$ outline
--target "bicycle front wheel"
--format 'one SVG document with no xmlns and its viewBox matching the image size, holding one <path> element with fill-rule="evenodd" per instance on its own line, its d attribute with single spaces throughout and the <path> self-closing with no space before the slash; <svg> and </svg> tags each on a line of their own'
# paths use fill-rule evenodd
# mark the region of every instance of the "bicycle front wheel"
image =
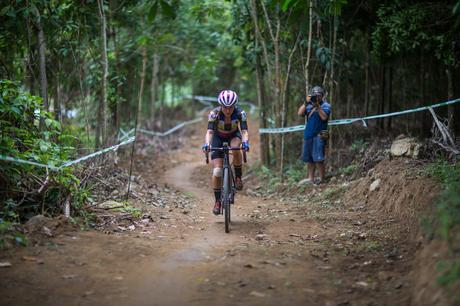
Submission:
<svg viewBox="0 0 460 306">
<path fill-rule="evenodd" d="M 230 175 L 229 170 L 228 168 L 224 168 L 222 197 L 223 199 L 223 203 L 222 203 L 224 211 L 225 219 L 225 232 L 229 234 L 230 228 L 230 205 Z"/>
</svg>

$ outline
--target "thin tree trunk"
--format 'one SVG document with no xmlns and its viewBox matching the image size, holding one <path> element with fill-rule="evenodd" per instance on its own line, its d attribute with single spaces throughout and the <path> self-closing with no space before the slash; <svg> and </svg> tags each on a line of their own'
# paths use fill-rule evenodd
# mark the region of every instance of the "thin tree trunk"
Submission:
<svg viewBox="0 0 460 306">
<path fill-rule="evenodd" d="M 259 124 L 261 128 L 267 128 L 266 113 L 265 88 L 264 83 L 262 66 L 260 56 L 257 51 L 259 47 L 259 40 L 260 38 L 257 21 L 255 21 L 254 24 L 255 48 L 256 74 L 257 97 L 258 101 L 259 111 Z M 262 165 L 268 166 L 270 158 L 269 141 L 269 136 L 266 134 L 260 134 L 260 154 Z M 257 15 L 253 12 L 255 20 L 257 20 Z M 255 6 L 255 2 L 256 1 L 252 0 L 253 7 Z"/>
<path fill-rule="evenodd" d="M 388 73 L 388 108 L 387 112 L 389 113 L 392 112 L 392 92 L 393 74 L 393 70 L 391 65 L 390 65 Z M 389 117 L 387 119 L 387 125 L 386 129 L 387 131 L 391 131 L 392 125 L 392 119 L 393 118 Z"/>
<path fill-rule="evenodd" d="M 267 128 L 266 113 L 265 89 L 262 71 L 262 67 L 261 63 L 260 56 L 256 51 L 255 57 L 256 61 L 256 77 L 257 95 L 259 111 L 259 123 L 261 128 Z M 262 165 L 268 166 L 270 157 L 269 142 L 269 138 L 268 134 L 260 134 L 260 153 Z M 258 41 L 256 38 L 256 46 L 255 50 L 257 50 Z"/>
<path fill-rule="evenodd" d="M 140 78 L 140 86 L 138 100 L 137 111 L 138 109 L 137 116 L 137 128 L 139 128 L 141 124 L 142 104 L 142 100 L 144 91 L 145 75 L 147 63 L 147 53 L 146 48 L 147 47 L 143 46 L 142 51 L 142 68 Z"/>
<path fill-rule="evenodd" d="M 448 88 L 447 93 L 447 98 L 449 101 L 453 99 L 454 96 L 452 72 L 452 68 L 451 67 L 447 67 L 446 69 L 447 81 Z M 454 105 L 450 104 L 452 105 L 448 105 L 448 130 L 451 131 L 454 125 L 454 114 L 455 108 L 454 110 Z"/>
<path fill-rule="evenodd" d="M 120 59 L 120 47 L 118 41 L 118 37 L 116 29 L 112 22 L 110 22 L 111 28 L 110 32 L 112 37 L 113 47 L 114 52 L 115 56 L 115 64 L 116 74 L 121 75 L 122 73 L 122 67 Z M 111 117 L 115 131 L 119 130 L 122 119 L 120 116 L 121 114 L 120 110 L 122 102 L 118 100 L 108 106 L 110 107 Z M 122 97 L 122 86 L 118 84 L 115 84 L 115 88 L 117 97 Z M 111 0 L 109 3 L 109 8 L 110 20 L 113 20 L 113 3 Z"/>
<path fill-rule="evenodd" d="M 160 129 L 163 129 L 164 121 L 164 107 L 166 96 L 166 79 L 162 79 L 161 89 L 160 114 Z"/>
<path fill-rule="evenodd" d="M 381 75 L 380 73 L 381 82 L 380 93 L 381 93 L 379 109 L 379 113 L 383 114 L 384 112 L 385 99 L 386 81 L 386 73 L 385 64 L 381 64 Z M 383 131 L 384 127 L 384 119 L 380 119 L 379 124 L 380 127 Z"/>
<path fill-rule="evenodd" d="M 61 91 L 61 83 L 60 76 L 61 66 L 61 62 L 58 58 L 57 61 L 56 82 L 55 86 L 56 92 L 54 103 L 55 118 L 58 122 L 62 123 L 62 109 L 61 102 L 62 98 Z"/>
<path fill-rule="evenodd" d="M 156 106 L 156 102 L 158 94 L 158 83 L 159 61 L 159 57 L 157 53 L 154 53 L 152 59 L 152 71 L 150 87 L 150 93 L 151 115 L 151 119 L 153 124 L 155 124 Z"/>
<path fill-rule="evenodd" d="M 284 81 L 284 86 L 281 93 L 282 106 L 281 117 L 281 127 L 285 127 L 286 116 L 287 108 L 287 95 L 289 80 L 290 75 L 291 71 L 292 58 L 297 48 L 300 37 L 300 32 L 297 37 L 288 59 L 288 63 L 286 75 Z M 283 132 L 281 135 L 281 151 L 280 170 L 282 181 L 284 177 L 284 171 L 285 139 L 285 135 Z"/>
<path fill-rule="evenodd" d="M 331 69 L 329 83 L 329 102 L 332 103 L 334 102 L 334 79 L 335 75 L 334 74 L 336 46 L 338 26 L 337 21 L 337 15 L 334 15 L 333 26 L 334 27 L 333 34 L 332 54 L 331 61 Z M 335 134 L 333 129 L 331 129 L 329 134 L 330 134 L 329 140 L 328 142 L 329 152 L 331 152 L 332 151 L 335 140 Z M 332 113 L 329 118 L 329 120 L 332 120 L 334 115 Z"/>
<path fill-rule="evenodd" d="M 33 66 L 34 61 L 35 62 L 33 53 L 32 44 L 32 32 L 33 32 L 31 24 L 30 14 L 28 14 L 27 17 L 27 39 L 28 47 L 27 70 L 28 74 L 27 76 L 29 91 L 33 94 L 35 94 L 35 86 L 36 78 Z M 27 8 L 29 8 L 29 1 L 27 0 L 26 3 Z M 10 75 L 9 78 L 11 78 Z"/>
<path fill-rule="evenodd" d="M 367 116 L 369 115 L 369 96 L 370 98 L 369 89 L 370 91 L 369 69 L 370 51 L 368 39 L 369 38 L 369 34 L 367 34 L 366 37 L 366 43 L 367 47 L 366 48 L 365 67 L 365 90 L 364 94 L 365 102 L 365 111 L 364 115 Z"/>
<path fill-rule="evenodd" d="M 104 145 L 105 145 L 107 136 L 107 122 L 106 113 L 108 81 L 108 68 L 107 45 L 107 33 L 106 19 L 104 9 L 104 0 L 98 0 L 99 14 L 100 15 L 101 27 L 102 53 L 101 51 L 103 71 L 102 80 L 101 97 L 99 102 L 98 113 L 96 143 L 96 149 Z"/>
<path fill-rule="evenodd" d="M 307 55 L 306 62 L 304 67 L 305 87 L 305 100 L 307 96 L 308 96 L 310 84 L 309 75 L 309 69 L 311 53 L 312 45 L 312 36 L 313 28 L 312 30 L 313 10 L 313 0 L 309 0 L 309 29 L 308 36 Z"/>
<path fill-rule="evenodd" d="M 280 43 L 280 34 L 281 22 L 278 9 L 276 14 L 276 24 L 275 33 L 272 27 L 264 1 L 260 1 L 263 11 L 269 34 L 271 38 L 274 51 L 274 70 L 275 70 L 272 88 L 273 92 L 273 96 L 275 99 L 274 107 L 275 123 L 276 126 L 281 126 L 281 115 L 282 111 L 281 90 L 282 86 L 281 82 Z M 277 163 L 281 161 L 281 138 L 279 134 L 274 134 L 275 144 L 275 159 Z M 275 165 L 278 166 L 279 164 Z"/>
<path fill-rule="evenodd" d="M 44 109 L 48 111 L 49 110 L 47 82 L 46 61 L 46 43 L 45 36 L 40 18 L 37 23 L 38 32 L 39 54 L 39 59 L 40 91 L 41 98 L 42 96 Z"/>
</svg>

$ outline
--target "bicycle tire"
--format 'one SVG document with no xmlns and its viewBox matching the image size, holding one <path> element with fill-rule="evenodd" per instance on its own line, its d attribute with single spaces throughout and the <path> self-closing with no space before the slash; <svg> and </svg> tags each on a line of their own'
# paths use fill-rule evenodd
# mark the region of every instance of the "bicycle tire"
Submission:
<svg viewBox="0 0 460 306">
<path fill-rule="evenodd" d="M 230 183 L 229 170 L 228 168 L 224 168 L 223 183 L 223 190 L 222 194 L 223 200 L 222 206 L 223 205 L 225 220 L 225 232 L 228 233 L 230 232 Z"/>
</svg>

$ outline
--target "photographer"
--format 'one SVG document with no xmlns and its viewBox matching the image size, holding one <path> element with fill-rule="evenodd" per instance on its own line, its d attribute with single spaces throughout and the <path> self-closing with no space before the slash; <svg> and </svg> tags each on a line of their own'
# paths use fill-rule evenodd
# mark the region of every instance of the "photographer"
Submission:
<svg viewBox="0 0 460 306">
<path fill-rule="evenodd" d="M 324 97 L 324 92 L 323 88 L 319 86 L 316 86 L 311 89 L 310 93 L 307 97 L 305 104 L 301 105 L 298 110 L 298 115 L 307 118 L 304 133 L 304 139 L 301 159 L 307 163 L 308 171 L 307 183 L 319 183 L 324 182 L 325 176 L 325 167 L 324 163 L 325 157 L 325 149 L 327 141 L 329 137 L 328 128 L 328 119 L 331 113 L 331 107 Z M 314 180 L 316 168 L 319 172 L 319 180 Z"/>
</svg>

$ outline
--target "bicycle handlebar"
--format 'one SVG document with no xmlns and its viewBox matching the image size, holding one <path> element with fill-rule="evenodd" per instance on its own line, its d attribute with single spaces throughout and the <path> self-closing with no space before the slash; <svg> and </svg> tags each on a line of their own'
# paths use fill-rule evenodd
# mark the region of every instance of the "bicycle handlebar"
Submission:
<svg viewBox="0 0 460 306">
<path fill-rule="evenodd" d="M 209 152 L 214 151 L 223 151 L 221 152 L 230 151 L 237 151 L 242 150 L 243 152 L 243 159 L 244 163 L 247 163 L 247 158 L 246 151 L 245 151 L 240 147 L 212 147 L 208 150 L 210 151 L 205 152 L 206 158 L 206 164 L 210 163 L 209 162 Z"/>
</svg>

